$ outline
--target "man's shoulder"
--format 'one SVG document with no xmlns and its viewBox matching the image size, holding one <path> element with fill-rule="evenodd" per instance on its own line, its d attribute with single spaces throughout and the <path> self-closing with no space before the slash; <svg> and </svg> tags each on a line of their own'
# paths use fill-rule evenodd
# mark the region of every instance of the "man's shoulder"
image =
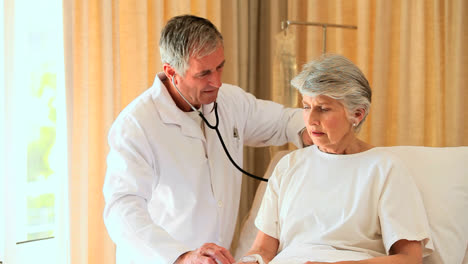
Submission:
<svg viewBox="0 0 468 264">
<path fill-rule="evenodd" d="M 250 99 L 255 98 L 253 95 L 247 92 L 239 86 L 231 84 L 223 83 L 219 91 L 218 96 L 218 102 L 223 101 L 223 103 L 231 103 L 237 105 L 247 101 Z"/>
<path fill-rule="evenodd" d="M 160 73 L 158 73 L 154 81 L 153 85 L 145 90 L 134 99 L 125 107 L 124 107 L 119 115 L 120 118 L 123 118 L 127 116 L 135 116 L 146 115 L 150 112 L 155 109 L 155 104 L 159 101 L 164 101 L 166 96 L 163 90 L 161 81 L 159 77 Z"/>
<path fill-rule="evenodd" d="M 119 115 L 119 117 L 130 116 L 136 115 L 143 114 L 147 112 L 147 108 L 152 106 L 153 104 L 153 88 L 151 87 L 146 90 L 137 97 L 132 101 L 123 109 Z"/>
<path fill-rule="evenodd" d="M 113 129 L 117 128 L 124 129 L 128 130 L 141 125 L 141 120 L 153 119 L 155 106 L 154 107 L 153 92 L 154 92 L 152 88 L 149 88 L 132 101 L 125 107 L 122 110 L 118 115 L 114 121 L 112 125 Z"/>
<path fill-rule="evenodd" d="M 245 93 L 245 91 L 240 87 L 239 86 L 227 83 L 223 83 L 220 89 L 220 93 L 223 94 L 227 94 L 227 95 L 239 93 Z"/>
</svg>

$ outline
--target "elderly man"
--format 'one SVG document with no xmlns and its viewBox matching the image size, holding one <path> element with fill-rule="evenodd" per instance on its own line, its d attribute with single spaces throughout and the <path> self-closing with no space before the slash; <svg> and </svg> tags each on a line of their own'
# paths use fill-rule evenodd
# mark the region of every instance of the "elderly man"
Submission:
<svg viewBox="0 0 468 264">
<path fill-rule="evenodd" d="M 221 83 L 221 77 L 225 61 L 222 35 L 209 20 L 191 15 L 173 17 L 161 32 L 160 51 L 164 71 L 157 75 L 153 85 L 124 109 L 114 123 L 109 133 L 109 144 L 108 167 L 104 187 L 106 205 L 104 215 L 105 224 L 111 237 L 116 244 L 118 262 L 153 263 L 233 263 L 234 259 L 226 248 L 230 248 L 238 212 L 242 174 L 232 165 L 224 152 L 216 131 L 211 129 L 203 122 L 199 112 L 213 125 L 219 116 L 218 130 L 233 160 L 242 167 L 244 145 L 256 146 L 280 145 L 291 142 L 300 147 L 312 143 L 307 133 L 302 133 L 304 126 L 300 109 L 286 109 L 277 103 L 257 99 L 252 95 L 235 86 Z"/>
</svg>

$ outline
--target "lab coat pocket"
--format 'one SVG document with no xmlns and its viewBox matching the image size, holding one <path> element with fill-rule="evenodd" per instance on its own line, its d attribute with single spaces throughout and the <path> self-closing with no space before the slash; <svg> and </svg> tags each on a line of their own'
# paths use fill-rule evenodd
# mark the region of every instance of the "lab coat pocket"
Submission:
<svg viewBox="0 0 468 264">
<path fill-rule="evenodd" d="M 174 220 L 186 214 L 187 210 L 190 213 L 195 205 L 196 198 L 191 190 L 186 186 L 178 184 L 178 188 L 165 184 L 160 184 L 153 190 L 153 196 L 148 205 L 152 219 L 159 225 L 168 227 L 174 225 Z"/>
<path fill-rule="evenodd" d="M 232 155 L 231 153 L 232 158 L 238 161 L 241 155 L 238 154 L 242 153 L 242 148 L 243 146 L 241 142 L 241 138 L 238 130 L 236 126 L 234 126 L 232 132 L 232 136 L 231 143 Z"/>
</svg>

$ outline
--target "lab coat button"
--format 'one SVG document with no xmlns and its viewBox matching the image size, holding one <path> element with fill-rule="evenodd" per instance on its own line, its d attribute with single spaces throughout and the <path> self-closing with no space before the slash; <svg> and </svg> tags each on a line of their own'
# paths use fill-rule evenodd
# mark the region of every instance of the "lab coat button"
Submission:
<svg viewBox="0 0 468 264">
<path fill-rule="evenodd" d="M 221 208 L 223 205 L 222 201 L 218 201 L 218 206 Z"/>
</svg>

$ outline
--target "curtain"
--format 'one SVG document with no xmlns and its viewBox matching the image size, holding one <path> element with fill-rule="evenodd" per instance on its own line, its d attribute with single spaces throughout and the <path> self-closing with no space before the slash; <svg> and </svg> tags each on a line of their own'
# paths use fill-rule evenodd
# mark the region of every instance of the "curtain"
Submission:
<svg viewBox="0 0 468 264">
<path fill-rule="evenodd" d="M 327 28 L 327 52 L 342 54 L 355 62 L 369 79 L 373 93 L 372 103 L 369 117 L 363 127 L 360 136 L 365 141 L 377 146 L 406 145 L 435 146 L 453 146 L 468 145 L 468 117 L 465 103 L 463 99 L 467 94 L 468 54 L 465 48 L 468 38 L 467 18 L 468 2 L 461 0 L 372 1 L 366 0 L 347 1 L 343 0 L 322 1 L 318 0 L 289 0 L 288 19 L 293 20 L 340 24 L 357 25 L 357 30 Z M 322 31 L 321 27 L 293 26 L 296 40 L 298 67 L 322 53 Z"/>
<path fill-rule="evenodd" d="M 67 101 L 68 107 L 70 156 L 69 160 L 70 172 L 69 180 L 70 232 L 70 257 L 72 263 L 115 263 L 115 247 L 108 235 L 102 219 L 104 204 L 102 189 L 106 169 L 107 141 L 107 133 L 112 123 L 122 109 L 137 96 L 151 86 L 157 72 L 162 70 L 160 61 L 158 44 L 160 31 L 168 19 L 176 15 L 188 13 L 209 18 L 218 28 L 224 36 L 226 63 L 222 81 L 240 86 L 255 94 L 258 90 L 259 76 L 249 74 L 261 68 L 256 50 L 259 39 L 258 32 L 261 25 L 257 15 L 261 11 L 259 1 L 202 0 L 196 1 L 191 0 L 101 1 L 64 1 L 64 13 Z M 244 201 L 241 205 L 241 219 L 248 209 L 256 187 L 255 183 L 243 183 Z M 254 165 L 254 156 L 263 156 L 255 150 L 247 150 L 246 158 L 248 170 L 262 171 Z M 262 157 L 262 164 L 266 162 L 266 158 Z M 263 75 L 264 80 L 270 80 Z M 268 87 L 264 86 L 268 93 Z"/>
<path fill-rule="evenodd" d="M 359 30 L 329 29 L 327 33 L 327 51 L 342 54 L 354 61 L 369 79 L 374 93 L 371 112 L 361 133 L 363 139 L 374 145 L 411 145 L 444 146 L 468 145 L 468 128 L 463 99 L 466 94 L 467 56 L 463 43 L 467 42 L 466 16 L 467 6 L 464 0 L 401 1 L 293 0 L 198 0 L 180 0 L 102 1 L 73 0 L 64 2 L 65 43 L 70 155 L 69 161 L 70 225 L 71 235 L 70 252 L 72 263 L 115 263 L 115 248 L 106 231 L 102 218 L 104 204 L 102 189 L 106 167 L 107 133 L 114 119 L 125 106 L 152 84 L 155 74 L 161 70 L 158 45 L 160 31 L 168 19 L 175 15 L 189 13 L 208 18 L 219 28 L 224 37 L 226 62 L 223 78 L 224 82 L 238 85 L 260 98 L 284 102 L 274 75 L 276 61 L 278 33 L 282 33 L 279 22 L 287 19 L 357 25 Z M 299 71 L 302 64 L 322 53 L 322 29 L 292 25 L 287 34 L 294 34 L 296 62 Z M 270 155 L 270 148 L 246 149 L 244 168 L 257 175 L 264 174 Z M 248 211 L 258 183 L 244 178 L 238 223 Z"/>
</svg>

